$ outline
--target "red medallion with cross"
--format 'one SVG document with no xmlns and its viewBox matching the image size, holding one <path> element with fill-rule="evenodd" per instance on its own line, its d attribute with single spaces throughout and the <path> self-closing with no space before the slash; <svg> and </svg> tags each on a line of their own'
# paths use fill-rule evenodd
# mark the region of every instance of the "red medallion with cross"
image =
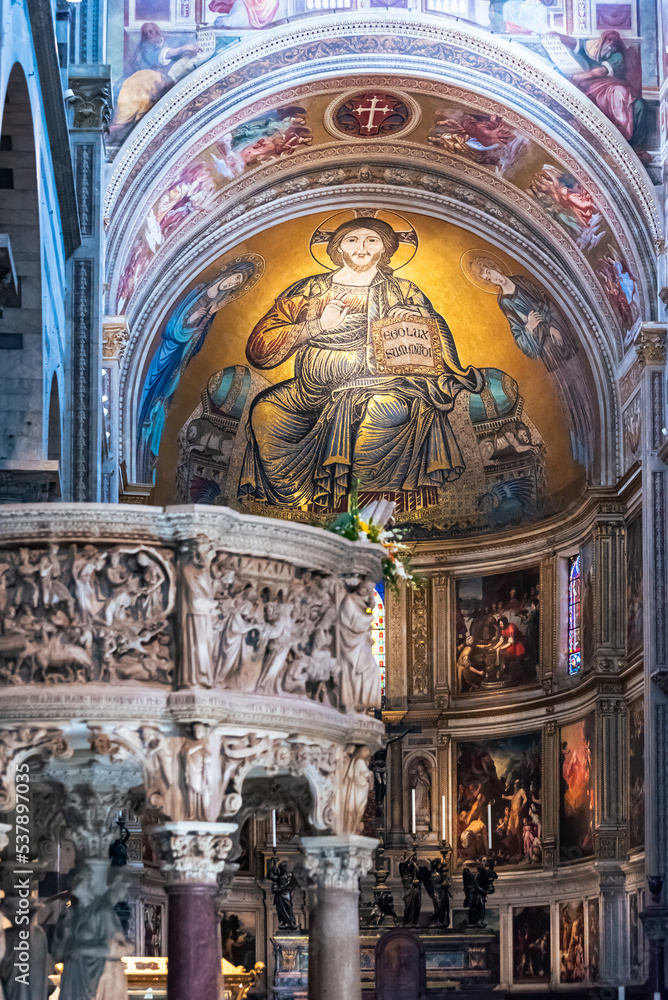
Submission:
<svg viewBox="0 0 668 1000">
<path fill-rule="evenodd" d="M 346 135 L 362 138 L 388 136 L 404 130 L 410 124 L 411 112 L 406 102 L 401 97 L 381 91 L 369 90 L 350 97 L 333 111 L 332 122 L 336 130 Z"/>
</svg>

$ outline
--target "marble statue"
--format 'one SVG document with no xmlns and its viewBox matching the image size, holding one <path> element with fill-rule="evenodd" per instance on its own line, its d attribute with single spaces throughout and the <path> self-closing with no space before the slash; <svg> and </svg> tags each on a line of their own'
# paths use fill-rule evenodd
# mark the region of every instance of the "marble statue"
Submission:
<svg viewBox="0 0 668 1000">
<path fill-rule="evenodd" d="M 341 704 L 348 710 L 372 708 L 380 708 L 381 700 L 380 671 L 373 655 L 370 634 L 373 622 L 371 610 L 374 604 L 373 585 L 367 582 L 360 583 L 357 577 L 349 577 L 345 580 L 346 590 L 340 604 L 340 650 L 342 661 L 341 690 Z"/>
<path fill-rule="evenodd" d="M 84 861 L 78 868 L 72 890 L 74 901 L 63 913 L 56 927 L 53 946 L 53 958 L 63 963 L 59 1000 L 128 1000 L 127 985 L 120 957 L 130 951 L 125 939 L 120 921 L 114 907 L 120 900 L 124 887 L 120 879 L 115 879 L 109 885 L 104 872 Z"/>
<path fill-rule="evenodd" d="M 214 554 L 213 549 L 202 536 L 197 541 L 188 547 L 186 556 L 182 559 L 180 596 L 181 606 L 181 624 L 183 643 L 181 683 L 184 687 L 213 687 L 214 675 L 212 658 L 214 635 L 213 625 L 218 606 L 215 597 L 214 583 L 211 571 L 211 564 Z"/>
<path fill-rule="evenodd" d="M 34 899 L 30 899 L 29 934 L 30 949 L 29 974 L 29 984 L 19 981 L 15 964 L 17 960 L 16 953 L 24 942 L 19 932 L 25 933 L 25 925 L 19 926 L 15 922 L 19 901 L 17 897 L 12 897 L 3 901 L 0 925 L 4 913 L 9 917 L 12 925 L 4 929 L 4 955 L 0 954 L 0 996 L 5 1000 L 47 1000 L 48 990 L 48 945 L 47 936 L 40 923 L 40 918 L 46 909 L 43 904 Z"/>
<path fill-rule="evenodd" d="M 67 606 L 70 620 L 74 618 L 75 610 L 75 604 L 73 596 L 60 578 L 62 574 L 62 567 L 58 551 L 58 547 L 55 543 L 51 543 L 48 548 L 48 552 L 43 555 L 39 563 L 39 572 L 42 594 L 42 601 L 45 608 L 53 607 L 61 602 Z"/>
<path fill-rule="evenodd" d="M 278 861 L 274 858 L 268 868 L 267 875 L 271 882 L 271 888 L 278 918 L 278 930 L 288 930 L 293 931 L 299 929 L 294 914 L 292 897 L 295 889 L 299 885 L 293 873 L 288 872 L 286 861 Z"/>
<path fill-rule="evenodd" d="M 347 757 L 342 782 L 342 812 L 343 828 L 348 832 L 355 834 L 363 833 L 363 817 L 370 789 L 371 772 L 369 768 L 370 752 L 369 747 L 350 744 L 345 747 L 345 753 Z"/>
<path fill-rule="evenodd" d="M 275 695 L 281 693 L 281 682 L 286 666 L 289 655 L 298 641 L 299 632 L 293 617 L 294 606 L 290 603 L 270 602 L 266 609 L 267 622 L 265 634 L 268 638 L 266 658 L 260 675 L 257 690 L 262 693 Z"/>
<path fill-rule="evenodd" d="M 207 822 L 216 820 L 217 816 L 212 815 L 218 810 L 212 810 L 214 777 L 212 773 L 212 754 L 208 739 L 208 731 L 205 725 L 197 723 L 193 727 L 193 737 L 184 739 L 181 751 L 181 759 L 187 816 L 188 819 Z"/>
<path fill-rule="evenodd" d="M 412 770 L 410 782 L 411 789 L 415 789 L 415 818 L 417 827 L 425 827 L 430 830 L 432 829 L 431 781 L 429 770 L 424 759 L 418 759 Z"/>
</svg>

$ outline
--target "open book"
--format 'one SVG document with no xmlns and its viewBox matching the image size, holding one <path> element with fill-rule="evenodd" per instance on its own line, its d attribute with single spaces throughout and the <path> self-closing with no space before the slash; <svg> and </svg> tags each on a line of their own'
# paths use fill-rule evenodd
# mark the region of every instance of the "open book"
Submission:
<svg viewBox="0 0 668 1000">
<path fill-rule="evenodd" d="M 443 366 L 442 354 L 437 321 L 430 317 L 421 317 L 416 319 L 406 320 L 382 319 L 374 322 L 372 332 L 375 365 L 377 373 L 385 375 L 441 373 Z"/>
<path fill-rule="evenodd" d="M 543 47 L 552 61 L 565 76 L 569 77 L 587 68 L 585 61 L 578 57 L 561 39 L 556 33 L 549 33 L 542 36 L 541 41 Z"/>
</svg>

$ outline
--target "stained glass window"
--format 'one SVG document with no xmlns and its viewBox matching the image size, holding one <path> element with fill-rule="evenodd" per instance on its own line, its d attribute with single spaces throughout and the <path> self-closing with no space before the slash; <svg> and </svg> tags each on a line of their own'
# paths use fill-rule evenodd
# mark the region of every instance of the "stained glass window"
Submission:
<svg viewBox="0 0 668 1000">
<path fill-rule="evenodd" d="M 376 587 L 374 593 L 375 600 L 373 614 L 372 640 L 373 644 L 373 654 L 378 664 L 381 676 L 381 685 L 382 695 L 386 694 L 386 665 L 385 642 L 385 616 L 384 593 L 384 585 L 381 581 Z"/>
<path fill-rule="evenodd" d="M 582 625 L 581 620 L 581 564 L 580 554 L 569 559 L 568 606 L 568 671 L 570 675 L 577 674 L 580 670 L 582 665 L 581 640 Z"/>
</svg>

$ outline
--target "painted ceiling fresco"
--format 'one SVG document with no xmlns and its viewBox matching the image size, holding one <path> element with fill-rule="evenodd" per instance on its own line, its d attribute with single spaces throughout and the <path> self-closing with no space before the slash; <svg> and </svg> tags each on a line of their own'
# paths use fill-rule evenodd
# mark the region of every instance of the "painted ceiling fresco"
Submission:
<svg viewBox="0 0 668 1000">
<path fill-rule="evenodd" d="M 138 478 L 155 484 L 153 501 L 221 504 L 252 512 L 319 522 L 341 509 L 354 482 L 365 500 L 381 496 L 396 501 L 398 519 L 415 537 L 454 536 L 505 528 L 556 513 L 579 494 L 598 457 L 591 453 L 598 419 L 590 372 L 569 319 L 542 286 L 516 262 L 461 228 L 429 217 L 369 209 L 308 216 L 277 225 L 241 244 L 216 262 L 182 294 L 157 337 L 143 377 L 136 446 Z"/>
<path fill-rule="evenodd" d="M 115 312 L 124 313 L 138 285 L 168 246 L 183 237 L 184 230 L 214 211 L 230 184 L 270 163 L 300 156 L 300 151 L 332 145 L 334 135 L 351 139 L 390 136 L 475 165 L 499 177 L 523 193 L 555 222 L 587 259 L 625 333 L 625 349 L 632 343 L 631 332 L 639 316 L 637 281 L 590 188 L 538 141 L 504 116 L 502 107 L 488 113 L 459 101 L 431 96 L 381 92 L 369 89 L 351 94 L 307 96 L 297 102 L 275 103 L 257 112 L 241 111 L 226 121 L 219 134 L 207 133 L 163 183 L 162 189 L 147 212 L 134 240 L 127 246 L 116 293 Z M 402 181 L 400 170 L 388 169 L 386 181 L 393 184 L 410 183 L 408 176 Z M 309 184 L 304 178 L 295 178 L 295 191 Z"/>
<path fill-rule="evenodd" d="M 417 5 L 411 0 L 357 2 L 353 0 L 109 0 L 109 49 L 114 84 L 115 110 L 107 143 L 112 151 L 119 148 L 140 120 L 172 87 L 221 51 L 261 31 L 299 17 L 334 10 L 343 12 L 368 6 L 417 9 L 466 21 L 524 43 L 578 87 L 617 127 L 623 136 L 639 151 L 645 150 L 648 137 L 648 107 L 642 95 L 643 82 L 638 0 L 422 0 Z"/>
</svg>

